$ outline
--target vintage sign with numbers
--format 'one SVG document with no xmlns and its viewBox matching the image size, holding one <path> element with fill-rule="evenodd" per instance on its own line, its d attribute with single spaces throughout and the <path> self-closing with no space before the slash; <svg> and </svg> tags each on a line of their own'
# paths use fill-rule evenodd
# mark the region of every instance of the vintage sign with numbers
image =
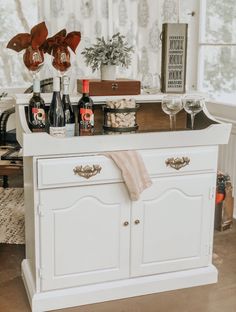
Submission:
<svg viewBox="0 0 236 312">
<path fill-rule="evenodd" d="M 186 73 L 187 46 L 187 35 L 188 25 L 181 23 L 165 23 L 162 27 L 162 61 L 161 78 L 162 84 L 161 91 L 171 93 L 185 93 Z"/>
</svg>

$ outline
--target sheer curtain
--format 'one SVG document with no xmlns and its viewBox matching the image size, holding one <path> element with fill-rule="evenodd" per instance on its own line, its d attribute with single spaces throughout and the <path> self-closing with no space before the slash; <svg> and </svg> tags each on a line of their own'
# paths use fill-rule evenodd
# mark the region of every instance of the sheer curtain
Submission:
<svg viewBox="0 0 236 312">
<path fill-rule="evenodd" d="M 13 16 L 15 20 L 21 24 L 21 27 L 13 27 L 8 29 L 8 35 L 5 35 L 5 43 L 15 34 L 19 32 L 28 32 L 31 27 L 38 22 L 45 21 L 49 31 L 49 37 L 64 28 L 69 32 L 74 30 L 81 31 L 82 38 L 75 55 L 71 50 L 71 61 L 72 65 L 69 74 L 72 78 L 73 83 L 72 90 L 76 90 L 76 79 L 84 77 L 100 77 L 100 71 L 92 73 L 91 69 L 87 67 L 81 54 L 82 50 L 95 42 L 96 37 L 103 36 L 107 38 L 118 32 L 126 36 L 129 43 L 134 46 L 135 50 L 132 59 L 132 65 L 129 69 L 119 68 L 116 76 L 142 80 L 144 85 L 151 86 L 157 82 L 161 67 L 161 46 L 160 35 L 163 22 L 178 22 L 179 18 L 179 12 L 181 12 L 181 22 L 189 22 L 187 12 L 191 10 L 192 2 L 198 2 L 194 0 L 102 0 L 26 0 L 22 1 L 18 0 L 0 0 L 0 4 L 4 2 L 13 4 L 12 13 L 6 12 L 5 20 L 9 20 Z M 3 42 L 0 47 L 1 51 L 0 60 L 0 64 L 10 64 L 1 70 L 0 87 L 5 86 L 27 86 L 31 84 L 32 78 L 25 69 L 22 59 L 22 55 L 18 56 L 15 52 L 5 49 Z M 47 54 L 45 64 L 41 71 L 41 78 L 47 78 L 53 76 L 53 68 L 51 64 L 51 57 Z M 17 64 L 17 67 L 13 61 L 18 57 Z M 25 5 L 19 7 L 21 3 Z M 34 19 L 29 17 L 34 15 Z M 31 9 L 31 15 L 28 13 Z"/>
<path fill-rule="evenodd" d="M 109 36 L 108 1 L 106 0 L 101 0 L 97 1 L 91 0 L 42 0 L 40 3 L 40 19 L 45 21 L 49 30 L 49 37 L 64 28 L 68 31 L 81 31 L 81 41 L 77 49 L 75 55 L 71 50 L 71 67 L 68 72 L 68 74 L 71 78 L 72 84 L 72 91 L 76 91 L 76 79 L 84 77 L 98 77 L 98 73 L 92 73 L 91 69 L 85 65 L 81 52 L 84 48 L 95 42 L 96 37 L 103 36 L 106 38 Z M 53 75 L 53 69 L 51 65 L 51 60 L 50 56 L 47 56 L 47 61 L 43 69 L 41 74 L 43 78 L 46 78 Z"/>
<path fill-rule="evenodd" d="M 45 20 L 51 33 L 54 33 L 65 27 L 68 31 L 77 30 L 81 31 L 82 39 L 77 51 L 76 56 L 72 56 L 72 67 L 70 75 L 75 79 L 87 76 L 99 78 L 101 73 L 98 71 L 94 73 L 86 66 L 80 53 L 84 47 L 88 47 L 95 42 L 96 37 L 101 36 L 107 38 L 118 32 L 126 36 L 128 42 L 136 48 L 132 58 L 132 66 L 128 69 L 120 67 L 118 70 L 118 77 L 137 79 L 141 79 L 145 85 L 151 86 L 156 83 L 160 73 L 161 61 L 161 44 L 160 40 L 161 26 L 163 22 L 177 22 L 178 18 L 178 0 L 76 0 L 50 0 L 52 1 L 42 0 L 40 8 L 41 19 Z"/>
<path fill-rule="evenodd" d="M 17 88 L 26 86 L 30 80 L 31 76 L 28 71 L 23 64 L 23 52 L 17 53 L 12 50 L 5 48 L 9 40 L 18 33 L 29 33 L 31 27 L 37 23 L 38 19 L 37 0 L 26 0 L 22 1 L 18 0 L 0 0 L 0 25 L 1 23 L 0 32 L 0 89 L 10 87 Z"/>
</svg>

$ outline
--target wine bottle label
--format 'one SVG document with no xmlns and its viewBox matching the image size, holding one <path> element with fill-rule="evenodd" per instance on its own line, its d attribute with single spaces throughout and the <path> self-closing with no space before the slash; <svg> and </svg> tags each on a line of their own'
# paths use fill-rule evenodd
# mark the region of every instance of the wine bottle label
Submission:
<svg viewBox="0 0 236 312">
<path fill-rule="evenodd" d="M 91 109 L 81 108 L 80 107 L 81 123 L 85 125 L 86 125 L 86 124 L 93 127 L 94 125 L 94 115 L 92 110 Z"/>
<path fill-rule="evenodd" d="M 69 109 L 66 109 L 65 112 L 65 122 L 69 124 L 72 124 L 73 122 L 74 116 L 73 112 L 69 111 Z"/>
<path fill-rule="evenodd" d="M 33 126 L 45 126 L 45 113 L 44 109 L 40 108 L 34 108 L 33 106 L 32 111 L 32 118 L 31 122 Z"/>
<path fill-rule="evenodd" d="M 65 128 L 66 126 L 66 137 L 73 137 L 75 134 L 75 124 L 66 124 Z"/>
<path fill-rule="evenodd" d="M 66 137 L 66 127 L 49 127 L 49 133 L 51 136 L 58 137 L 62 137 L 60 138 Z"/>
</svg>

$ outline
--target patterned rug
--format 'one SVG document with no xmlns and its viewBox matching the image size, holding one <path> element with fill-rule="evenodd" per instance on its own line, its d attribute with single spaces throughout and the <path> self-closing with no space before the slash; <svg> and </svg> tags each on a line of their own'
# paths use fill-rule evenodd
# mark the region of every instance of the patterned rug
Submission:
<svg viewBox="0 0 236 312">
<path fill-rule="evenodd" d="M 9 188 L 5 189 L 0 187 L 0 243 L 17 244 L 25 244 L 24 209 L 24 193 L 23 188 Z"/>
</svg>

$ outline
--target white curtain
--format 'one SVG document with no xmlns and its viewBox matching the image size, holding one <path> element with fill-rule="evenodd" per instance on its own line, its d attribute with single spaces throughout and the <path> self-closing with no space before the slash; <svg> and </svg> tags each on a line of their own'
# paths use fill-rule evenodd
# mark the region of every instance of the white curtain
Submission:
<svg viewBox="0 0 236 312">
<path fill-rule="evenodd" d="M 117 76 L 141 80 L 144 86 L 155 86 L 161 69 L 161 46 L 160 35 L 163 22 L 178 22 L 179 18 L 179 2 L 181 5 L 181 22 L 188 22 L 188 15 L 183 13 L 189 11 L 188 4 L 194 1 L 182 0 L 37 0 L 38 8 L 31 6 L 31 10 L 36 10 L 39 16 L 38 21 L 45 21 L 49 31 L 49 37 L 64 28 L 68 31 L 81 31 L 81 41 L 76 52 L 76 56 L 71 50 L 71 61 L 72 65 L 69 74 L 74 82 L 72 89 L 76 91 L 76 79 L 87 77 L 101 77 L 99 72 L 92 73 L 91 69 L 86 66 L 81 55 L 81 51 L 95 42 L 96 37 L 104 36 L 106 38 L 111 37 L 114 33 L 119 32 L 125 36 L 130 44 L 134 46 L 135 50 L 132 59 L 132 65 L 129 69 L 119 68 Z M 15 68 L 6 68 L 0 73 L 3 77 L 0 81 L 10 86 L 29 85 L 31 78 L 26 72 L 21 58 L 21 71 L 19 74 L 19 65 Z M 53 70 L 50 56 L 46 56 L 45 66 L 41 69 L 41 78 L 47 78 L 53 76 Z M 21 19 L 23 25 L 23 21 L 27 21 L 31 29 L 33 25 L 26 14 L 26 9 L 19 12 L 19 5 L 13 12 L 16 19 Z M 3 50 L 4 62 L 0 54 L 0 62 L 11 63 L 15 52 L 7 53 L 4 46 L 0 48 Z M 16 27 L 15 34 L 19 32 Z M 0 0 L 0 5 L 1 3 L 5 0 Z M 15 0 L 16 4 L 20 0 Z"/>
<path fill-rule="evenodd" d="M 126 36 L 128 42 L 136 48 L 132 58 L 132 64 L 128 69 L 121 67 L 118 70 L 118 77 L 137 79 L 142 80 L 143 84 L 149 86 L 153 86 L 157 83 L 161 68 L 161 46 L 160 35 L 163 22 L 177 22 L 178 18 L 178 0 L 75 0 L 50 0 L 52 1 L 43 0 L 40 7 L 41 19 L 45 21 L 52 34 L 65 27 L 68 31 L 77 30 L 81 31 L 82 39 L 77 51 L 76 56 L 73 56 L 72 71 L 70 75 L 75 79 L 81 78 L 85 76 L 99 78 L 101 73 L 98 71 L 93 74 L 90 69 L 86 66 L 80 53 L 84 47 L 88 47 L 95 42 L 96 37 L 103 36 L 107 38 L 118 32 Z"/>
<path fill-rule="evenodd" d="M 16 88 L 25 86 L 30 82 L 31 76 L 29 72 L 23 64 L 23 52 L 17 53 L 12 50 L 5 48 L 9 40 L 18 33 L 29 33 L 30 29 L 33 25 L 37 24 L 38 20 L 37 0 L 0 0 L 0 26 L 1 24 L 0 31 L 0 88 L 14 87 Z"/>
<path fill-rule="evenodd" d="M 72 91 L 76 91 L 76 79 L 84 77 L 96 77 L 99 73 L 92 74 L 92 70 L 85 65 L 81 52 L 84 48 L 95 42 L 96 37 L 104 36 L 106 39 L 108 36 L 109 27 L 108 22 L 108 0 L 102 0 L 96 1 L 92 0 L 44 0 L 40 1 L 40 19 L 45 21 L 49 31 L 49 36 L 53 35 L 65 27 L 68 32 L 73 31 L 81 31 L 81 41 L 77 49 L 75 55 L 71 50 L 71 67 L 68 73 L 71 77 L 72 85 Z M 53 75 L 53 69 L 50 63 L 51 61 L 49 56 L 46 57 L 48 61 L 41 74 L 42 79 Z"/>
</svg>

